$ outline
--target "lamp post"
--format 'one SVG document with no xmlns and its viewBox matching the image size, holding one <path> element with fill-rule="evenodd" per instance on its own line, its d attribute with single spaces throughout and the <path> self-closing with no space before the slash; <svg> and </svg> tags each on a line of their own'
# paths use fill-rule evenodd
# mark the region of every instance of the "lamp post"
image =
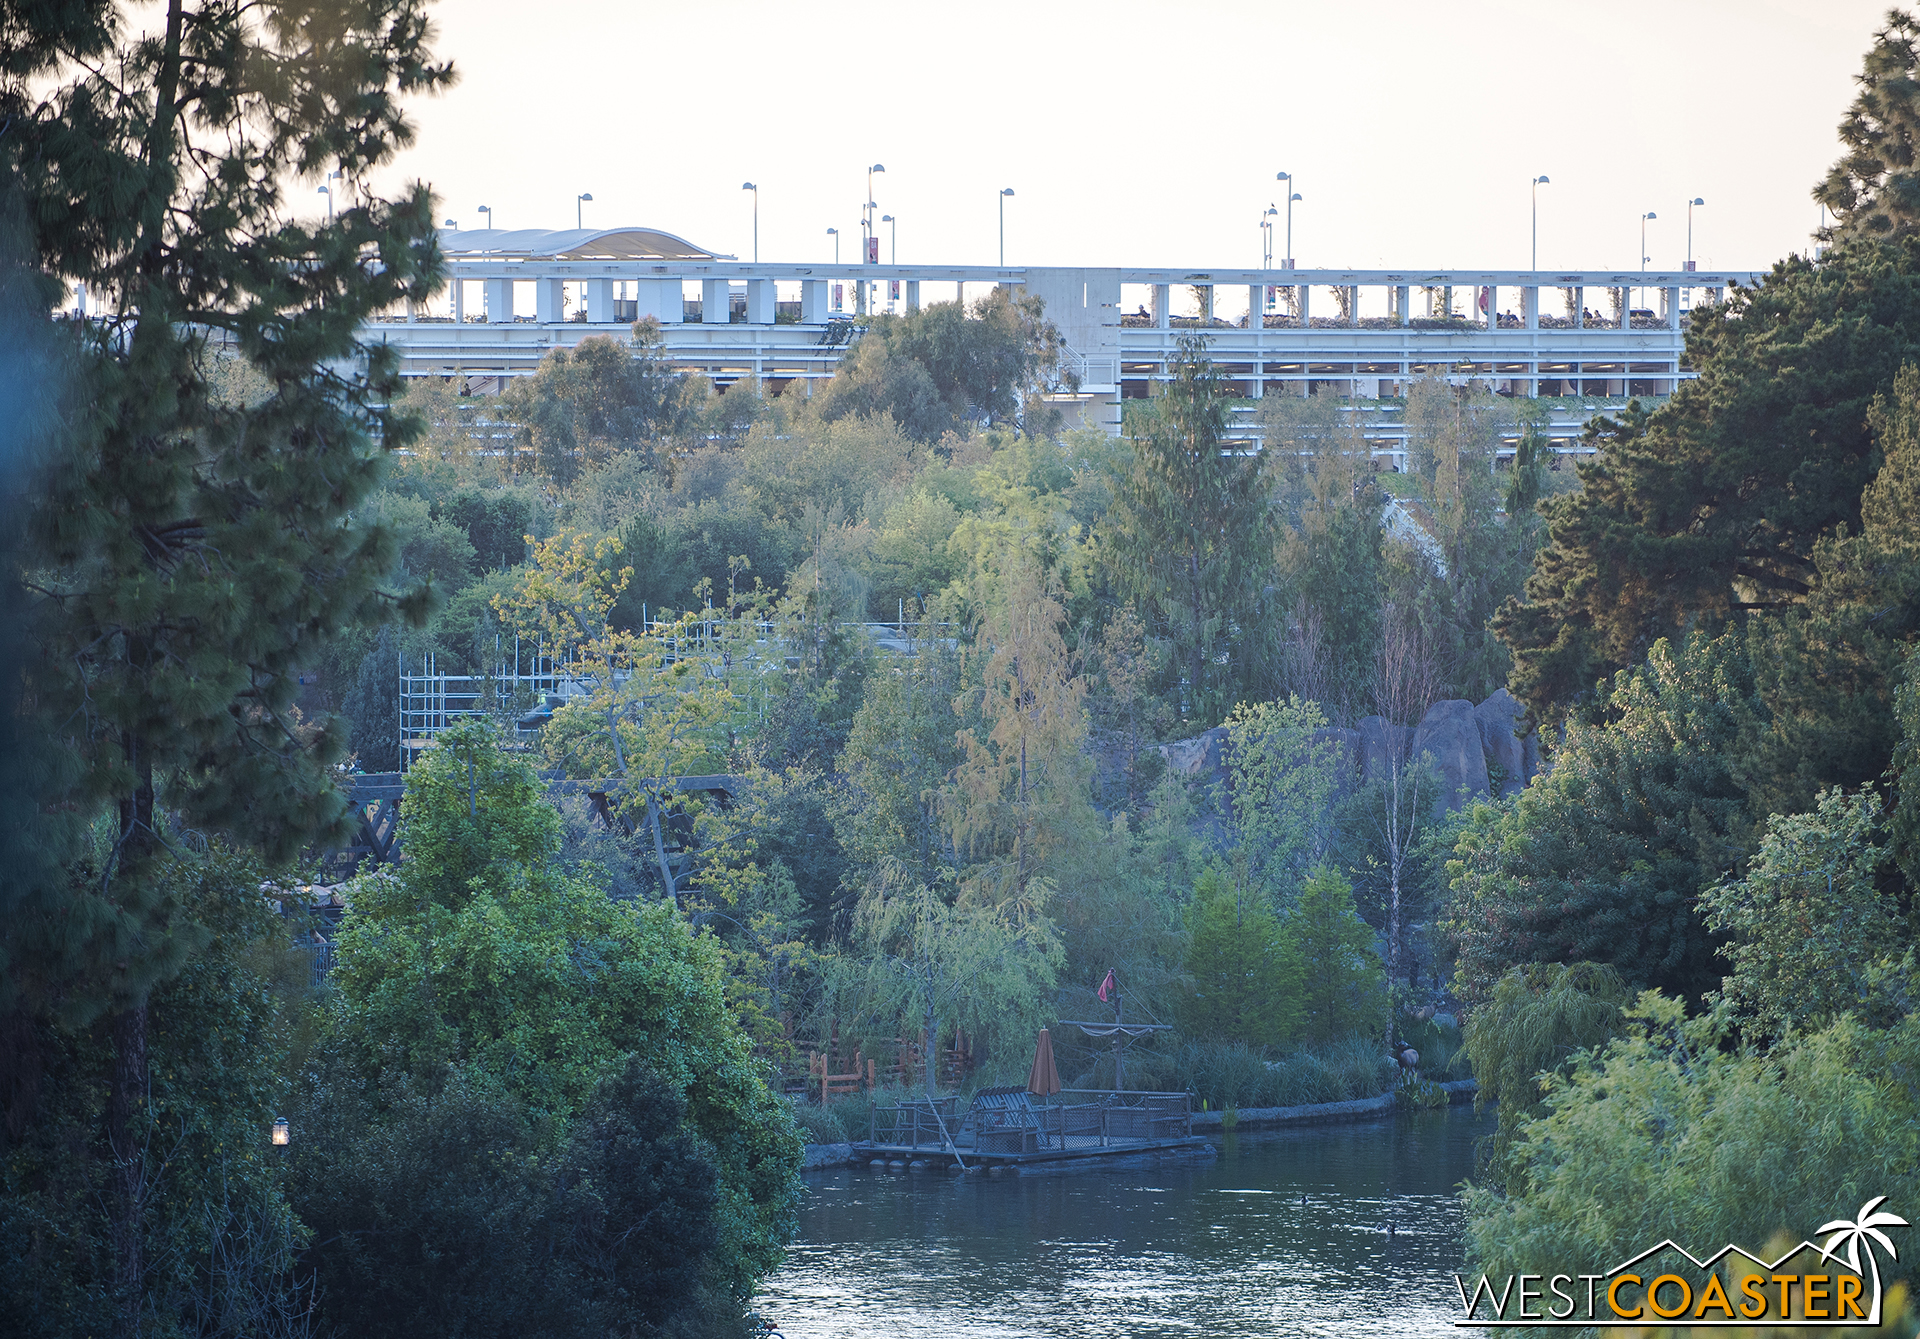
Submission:
<svg viewBox="0 0 1920 1339">
<path fill-rule="evenodd" d="M 880 221 L 890 223 L 890 265 L 897 265 L 897 219 L 891 215 L 883 215 Z"/>
<path fill-rule="evenodd" d="M 1692 211 L 1695 206 L 1704 206 L 1704 198 L 1695 197 L 1688 201 L 1686 270 L 1692 272 L 1695 268 L 1692 244 Z"/>
<path fill-rule="evenodd" d="M 826 231 L 828 235 L 834 238 L 834 262 L 837 266 L 840 260 L 838 237 L 839 233 L 837 228 L 829 227 Z"/>
<path fill-rule="evenodd" d="M 742 190 L 753 192 L 753 247 L 752 251 L 754 262 L 758 263 L 758 205 L 757 184 L 750 182 L 745 182 L 742 186 Z"/>
<path fill-rule="evenodd" d="M 333 217 L 333 197 L 329 185 L 323 184 L 318 189 L 318 193 L 327 197 L 328 215 L 328 220 L 330 224 Z"/>
<path fill-rule="evenodd" d="M 582 193 L 576 196 L 576 229 L 583 229 L 583 202 L 592 202 L 593 198 L 592 193 Z"/>
<path fill-rule="evenodd" d="M 1532 179 L 1532 246 L 1530 270 L 1538 271 L 1537 252 L 1537 238 L 1538 234 L 1537 219 L 1537 187 L 1541 184 L 1550 184 L 1550 179 L 1543 174 Z"/>
<path fill-rule="evenodd" d="M 288 1120 L 284 1117 L 278 1117 L 273 1121 L 270 1131 L 271 1145 L 278 1147 L 287 1147 L 290 1142 L 290 1129 Z"/>
<path fill-rule="evenodd" d="M 1015 192 L 1012 188 L 1003 188 L 999 193 L 999 223 L 1000 245 L 999 263 L 1001 268 L 1005 268 L 1005 222 L 1004 205 L 1005 199 L 1014 196 Z"/>
<path fill-rule="evenodd" d="M 458 227 L 457 220 L 451 217 L 447 217 L 443 222 L 443 226 L 448 229 L 453 229 L 457 230 Z"/>
<path fill-rule="evenodd" d="M 1304 198 L 1293 191 L 1294 181 L 1290 173 L 1282 171 L 1276 174 L 1276 180 L 1287 182 L 1288 202 L 1286 213 L 1286 253 L 1282 261 L 1282 268 L 1292 269 L 1294 264 L 1292 253 L 1292 226 L 1291 219 L 1293 202 Z"/>
<path fill-rule="evenodd" d="M 494 228 L 493 217 L 493 209 L 485 205 L 477 207 L 476 212 L 487 214 L 488 220 L 488 229 L 490 230 Z"/>
<path fill-rule="evenodd" d="M 874 163 L 867 170 L 867 189 L 862 217 L 863 233 L 863 250 L 861 259 L 862 263 L 866 263 L 867 241 L 873 235 L 874 227 L 872 220 L 875 206 L 872 177 L 876 173 L 885 173 L 886 169 L 882 164 Z"/>
<path fill-rule="evenodd" d="M 1646 252 L 1646 222 L 1657 219 L 1657 214 L 1650 211 L 1641 215 L 1641 248 L 1642 252 L 1640 268 L 1643 274 L 1650 259 Z"/>
</svg>

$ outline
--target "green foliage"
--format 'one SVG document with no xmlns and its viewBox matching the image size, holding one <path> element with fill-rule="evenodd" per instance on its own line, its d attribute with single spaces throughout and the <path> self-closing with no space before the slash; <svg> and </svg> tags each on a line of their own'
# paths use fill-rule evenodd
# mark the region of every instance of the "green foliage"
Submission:
<svg viewBox="0 0 1920 1339">
<path fill-rule="evenodd" d="M 1301 1019 L 1302 961 L 1282 949 L 1281 926 L 1262 895 L 1244 887 L 1243 881 L 1216 867 L 1201 874 L 1185 916 L 1189 933 L 1186 967 L 1193 988 L 1178 1017 L 1182 1035 L 1196 1040 L 1230 1042 L 1261 1047 L 1291 1042 Z"/>
<path fill-rule="evenodd" d="M 1910 14 L 1891 7 L 1857 78 L 1861 89 L 1837 129 L 1846 151 L 1812 194 L 1835 216 L 1825 238 L 1893 238 L 1912 234 L 1920 217 L 1920 173 L 1916 173 L 1915 142 L 1920 135 L 1920 93 L 1915 79 L 1920 70 L 1920 23 Z"/>
<path fill-rule="evenodd" d="M 318 1273 L 326 1321 L 347 1337 L 391 1334 L 395 1328 L 480 1335 L 546 1334 L 587 1337 L 637 1327 L 648 1334 L 686 1309 L 704 1307 L 702 1268 L 719 1241 L 720 1175 L 704 1142 L 686 1127 L 684 1104 L 673 1088 L 632 1062 L 601 1085 L 562 1149 L 543 1149 L 520 1107 L 461 1076 L 431 1096 L 402 1090 L 380 1120 L 345 1093 L 311 1109 L 326 1122 L 326 1137 L 299 1141 L 292 1175 L 319 1242 L 306 1260 Z"/>
<path fill-rule="evenodd" d="M 1239 1042 L 1189 1041 L 1170 1054 L 1138 1053 L 1128 1064 L 1129 1085 L 1165 1091 L 1188 1091 L 1211 1110 L 1304 1106 L 1377 1097 L 1390 1087 L 1397 1065 L 1380 1051 L 1376 1038 L 1355 1034 L 1327 1043 L 1265 1058 L 1268 1054 Z"/>
<path fill-rule="evenodd" d="M 393 872 L 359 880 L 337 950 L 334 1033 L 356 1073 L 406 1075 L 423 1094 L 432 1095 L 449 1064 L 557 1130 L 586 1110 L 595 1090 L 637 1058 L 686 1102 L 688 1126 L 705 1141 L 720 1172 L 720 1240 L 712 1264 L 715 1287 L 739 1294 L 778 1261 L 794 1209 L 797 1140 L 726 1001 L 723 959 L 712 936 L 694 934 L 672 904 L 612 903 L 589 871 L 556 868 L 560 825 L 531 766 L 500 751 L 481 725 L 453 729 L 414 767 L 403 807 L 409 858 Z"/>
<path fill-rule="evenodd" d="M 816 401 L 822 419 L 890 416 L 903 433 L 926 444 L 976 425 L 1016 424 L 1035 431 L 1046 430 L 1047 408 L 1040 393 L 1058 379 L 1062 341 L 1038 297 L 1014 297 L 998 287 L 966 311 L 957 303 L 936 303 L 904 316 L 880 315 L 874 318 Z"/>
<path fill-rule="evenodd" d="M 1322 860 L 1330 840 L 1329 821 L 1346 762 L 1339 745 L 1326 731 L 1326 720 L 1317 704 L 1294 697 L 1283 701 L 1237 705 L 1226 721 L 1233 822 L 1239 846 L 1257 884 L 1277 907 L 1286 905 L 1310 869 Z"/>
<path fill-rule="evenodd" d="M 1659 640 L 1698 620 L 1715 621 L 1746 609 L 1773 609 L 1801 602 L 1822 583 L 1814 547 L 1837 526 L 1859 527 L 1861 495 L 1877 463 L 1867 412 L 1876 395 L 1892 388 L 1898 368 L 1920 356 L 1920 267 L 1910 239 L 1893 242 L 1852 241 L 1835 246 L 1817 260 L 1794 257 L 1778 263 L 1758 288 L 1736 290 L 1722 306 L 1695 314 L 1688 336 L 1688 360 L 1699 373 L 1651 416 L 1634 406 L 1622 419 L 1596 419 L 1587 432 L 1600 455 L 1578 466 L 1583 488 L 1545 503 L 1549 540 L 1536 559 L 1524 601 L 1505 605 L 1493 626 L 1514 654 L 1513 690 L 1539 717 L 1556 718 L 1604 677 L 1639 660 Z"/>
<path fill-rule="evenodd" d="M 1920 1197 L 1920 1019 L 1910 1016 L 1884 1032 L 1846 1018 L 1764 1053 L 1731 1044 L 1725 1020 L 1712 1014 L 1688 1019 L 1681 1002 L 1648 992 L 1627 1014 L 1629 1034 L 1577 1060 L 1573 1072 L 1550 1087 L 1546 1116 L 1522 1129 L 1512 1152 L 1521 1177 L 1511 1195 L 1480 1186 L 1466 1192 L 1470 1271 L 1563 1273 L 1583 1261 L 1600 1270 L 1668 1237 L 1701 1252 L 1730 1241 L 1756 1248 L 1779 1230 L 1794 1242 L 1878 1195 L 1906 1205 Z M 1911 1267 L 1904 1259 L 1888 1271 L 1896 1277 Z"/>
<path fill-rule="evenodd" d="M 1487 1170 L 1492 1184 L 1504 1184 L 1513 1172 L 1512 1153 L 1521 1128 L 1544 1112 L 1547 1077 L 1568 1072 L 1578 1054 L 1600 1046 L 1624 1029 L 1624 1010 L 1634 994 L 1613 968 L 1591 962 L 1527 964 L 1509 969 L 1495 982 L 1489 999 L 1475 1007 L 1465 1026 L 1464 1044 L 1477 1081 L 1476 1104 L 1498 1103 L 1498 1126 L 1489 1143 Z"/>
<path fill-rule="evenodd" d="M 630 345 L 608 336 L 592 336 L 571 349 L 554 348 L 533 376 L 515 379 L 501 398 L 501 412 L 519 426 L 520 441 L 530 449 L 542 473 L 563 485 L 576 479 L 583 470 L 620 452 L 641 452 L 650 465 L 663 466 L 670 462 L 666 440 L 686 427 L 690 414 L 685 376 L 666 358 L 658 325 L 650 320 L 636 323 Z"/>
<path fill-rule="evenodd" d="M 1117 585 L 1136 598 L 1153 631 L 1172 642 L 1174 671 L 1184 676 L 1185 718 L 1205 725 L 1223 718 L 1252 671 L 1246 633 L 1261 625 L 1261 574 L 1271 565 L 1275 539 L 1267 452 L 1235 454 L 1219 448 L 1227 417 L 1218 377 L 1198 337 L 1183 337 L 1164 395 L 1156 398 L 1144 432 L 1133 439 L 1134 459 L 1114 485 L 1111 509 L 1101 533 L 1101 550 Z"/>
<path fill-rule="evenodd" d="M 1385 978 L 1374 946 L 1375 934 L 1355 912 L 1351 883 L 1337 871 L 1321 864 L 1310 871 L 1282 928 L 1283 956 L 1302 983 L 1300 1036 L 1308 1045 L 1324 1044 L 1346 1035 L 1380 1027 L 1387 1004 Z"/>
<path fill-rule="evenodd" d="M 1879 885 L 1890 853 L 1882 840 L 1880 801 L 1869 789 L 1851 794 L 1835 789 L 1821 793 L 1813 813 L 1772 816 L 1745 878 L 1710 885 L 1700 898 L 1709 928 L 1728 936 L 1721 953 L 1733 966 L 1719 993 L 1748 1037 L 1759 1041 L 1791 1030 L 1814 1030 L 1846 1011 L 1871 1021 L 1884 1021 L 1890 1002 L 1879 997 L 1888 980 L 1875 980 L 1874 969 L 1895 959 L 1910 936 L 1898 900 Z"/>
<path fill-rule="evenodd" d="M 1660 642 L 1641 668 L 1617 674 L 1602 703 L 1607 725 L 1569 724 L 1552 769 L 1511 802 L 1474 806 L 1447 869 L 1453 895 L 1443 926 L 1457 956 L 1457 989 L 1468 1001 L 1484 1000 L 1507 967 L 1524 962 L 1608 962 L 1635 988 L 1652 985 L 1697 997 L 1714 984 L 1714 941 L 1697 906 L 1701 890 L 1743 862 L 1752 840 L 1753 816 L 1733 768 L 1761 713 L 1738 640 L 1695 637 L 1678 650 Z"/>
<path fill-rule="evenodd" d="M 217 845 L 204 855 L 180 855 L 153 871 L 169 899 L 208 934 L 189 961 L 147 998 L 149 1081 L 132 1121 L 132 1144 L 143 1153 L 137 1186 L 143 1264 L 139 1312 L 143 1331 L 166 1336 L 263 1328 L 306 1303 L 293 1277 L 294 1255 L 307 1238 L 282 1192 L 266 1135 L 283 1099 L 290 1034 L 288 1012 L 307 992 L 307 955 L 288 952 L 284 932 L 262 904 L 258 866 Z M 112 1331 L 117 1298 L 112 1171 L 93 1155 L 108 1140 L 107 1098 L 115 1067 L 114 1031 L 103 1023 L 69 1031 L 42 1019 L 17 1028 L 7 1041 L 15 1076 L 32 1063 L 38 1083 L 13 1097 L 16 1105 L 0 1131 L 0 1330 L 23 1337 Z M 234 1330 L 206 1330 L 220 1316 Z"/>
</svg>

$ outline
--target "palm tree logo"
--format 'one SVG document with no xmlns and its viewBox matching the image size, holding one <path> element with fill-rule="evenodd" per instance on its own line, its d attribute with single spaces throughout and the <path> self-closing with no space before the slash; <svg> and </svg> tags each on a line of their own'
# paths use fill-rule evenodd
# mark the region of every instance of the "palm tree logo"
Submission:
<svg viewBox="0 0 1920 1339">
<path fill-rule="evenodd" d="M 1818 1233 L 1833 1233 L 1822 1250 L 1820 1259 L 1836 1258 L 1844 1241 L 1846 1263 L 1857 1275 L 1862 1271 L 1858 1260 L 1863 1240 L 1873 1283 L 1873 1314 L 1869 1319 L 1870 1324 L 1879 1323 L 1881 1284 L 1874 1247 L 1875 1242 L 1885 1248 L 1891 1259 L 1898 1260 L 1897 1251 L 1891 1239 L 1879 1229 L 1884 1226 L 1908 1226 L 1907 1220 L 1889 1212 L 1875 1212 L 1888 1196 L 1881 1195 L 1863 1204 L 1854 1220 L 1836 1219 L 1817 1228 Z"/>
</svg>

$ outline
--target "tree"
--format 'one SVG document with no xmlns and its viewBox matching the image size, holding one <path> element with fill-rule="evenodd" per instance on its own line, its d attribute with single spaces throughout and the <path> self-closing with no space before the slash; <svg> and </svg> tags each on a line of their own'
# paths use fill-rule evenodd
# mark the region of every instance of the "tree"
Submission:
<svg viewBox="0 0 1920 1339">
<path fill-rule="evenodd" d="M 980 1038 L 988 1051 L 1013 1051 L 1044 1022 L 1046 1002 L 1056 982 L 1062 952 L 1046 906 L 1052 889 L 1047 879 L 1031 879 L 1024 890 L 999 901 L 965 897 L 951 904 L 924 884 L 909 882 L 903 869 L 891 864 L 878 873 L 856 912 L 856 941 L 863 952 L 829 964 L 829 998 L 836 1008 L 886 1027 L 923 1026 L 929 1048 L 937 1047 L 943 1028 L 952 1025 Z M 938 1074 L 929 1054 L 924 1077 L 927 1095 L 934 1096 Z"/>
<path fill-rule="evenodd" d="M 244 6 L 170 0 L 149 20 L 102 1 L 10 15 L 0 98 L 9 130 L 0 146 L 6 216 L 20 221 L 39 311 L 53 309 L 66 283 L 84 283 L 101 316 L 68 330 L 73 413 L 32 490 L 29 690 L 34 729 L 63 755 L 38 795 L 38 822 L 82 830 L 104 813 L 117 832 L 99 876 L 84 883 L 34 875 L 5 888 L 7 1010 L 60 1008 L 70 1024 L 111 1015 L 118 1064 L 108 1088 L 107 1154 L 115 1171 L 118 1332 L 134 1330 L 147 1267 L 139 1242 L 147 1159 L 134 1134 L 148 1087 L 147 993 L 183 963 L 195 935 L 166 896 L 174 824 L 287 854 L 316 835 L 340 836 L 347 807 L 328 770 L 344 751 L 344 728 L 330 720 L 301 725 L 291 713 L 299 671 L 333 632 L 394 607 L 377 588 L 391 561 L 390 540 L 356 518 L 391 451 L 417 430 L 391 403 L 399 388 L 391 353 L 356 336 L 375 312 L 428 298 L 440 279 L 431 197 L 418 183 L 386 201 L 365 180 L 413 138 L 403 101 L 450 84 L 452 69 L 431 59 L 424 3 L 398 0 L 348 7 L 294 2 Z M 336 168 L 353 203 L 313 225 L 298 186 Z M 222 397 L 211 378 L 215 344 L 228 348 L 258 373 L 258 395 Z"/>
<path fill-rule="evenodd" d="M 1822 793 L 1813 813 L 1773 816 L 1745 878 L 1712 884 L 1700 894 L 1707 927 L 1728 937 L 1721 952 L 1733 968 L 1718 993 L 1751 1039 L 1761 1042 L 1791 1029 L 1815 1030 L 1845 1011 L 1882 1021 L 1887 1002 L 1876 999 L 1876 968 L 1884 969 L 1910 938 L 1898 902 L 1879 882 L 1890 853 L 1880 837 L 1883 817 L 1878 797 L 1866 789 L 1850 794 L 1836 788 Z"/>
<path fill-rule="evenodd" d="M 1304 983 L 1300 976 L 1305 964 L 1283 948 L 1281 923 L 1261 898 L 1244 896 L 1234 885 L 1245 872 L 1215 867 L 1201 873 L 1186 913 L 1189 940 L 1185 966 L 1192 983 L 1190 996 L 1181 1002 L 1180 1023 L 1182 1035 L 1195 1040 L 1242 1042 L 1255 1047 L 1285 1044 L 1293 1039 L 1300 1024 Z"/>
<path fill-rule="evenodd" d="M 1920 220 L 1920 166 L 1916 156 L 1920 138 L 1920 25 L 1911 14 L 1891 8 L 1856 79 L 1862 89 L 1839 126 L 1839 136 L 1846 151 L 1812 193 L 1835 217 L 1824 238 L 1889 238 L 1910 235 Z"/>
<path fill-rule="evenodd" d="M 1815 544 L 1838 526 L 1860 528 L 1860 499 L 1876 463 L 1867 410 L 1904 363 L 1920 358 L 1920 252 L 1906 239 L 1895 242 L 1846 241 L 1816 260 L 1795 257 L 1779 262 L 1761 284 L 1695 315 L 1688 333 L 1688 360 L 1699 373 L 1657 411 L 1594 420 L 1586 438 L 1600 454 L 1578 466 L 1582 488 L 1544 503 L 1548 534 L 1521 599 L 1503 605 L 1493 627 L 1514 655 L 1512 689 L 1538 718 L 1555 719 L 1606 675 L 1639 661 L 1653 643 L 1694 623 L 1709 627 L 1736 614 L 1798 605 L 1821 583 Z"/>
<path fill-rule="evenodd" d="M 921 442 L 936 443 L 945 432 L 1006 424 L 1041 433 L 1048 427 L 1044 392 L 1056 383 L 1078 385 L 1061 370 L 1063 343 L 1056 327 L 1045 319 L 1042 298 L 1015 297 L 998 288 L 967 310 L 958 303 L 936 303 L 904 316 L 882 315 L 875 317 L 816 401 L 822 419 L 890 415 L 902 431 Z"/>
<path fill-rule="evenodd" d="M 1113 503 L 1102 530 L 1101 548 L 1119 584 L 1134 595 L 1174 646 L 1175 663 L 1185 676 L 1184 715 L 1194 721 L 1221 719 L 1249 671 L 1246 639 L 1258 622 L 1263 587 L 1275 552 L 1267 453 L 1229 453 L 1220 446 L 1227 413 L 1217 374 L 1206 357 L 1203 339 L 1183 337 L 1164 395 L 1155 400 L 1144 431 L 1133 439 L 1134 461 L 1114 487 Z"/>
<path fill-rule="evenodd" d="M 1711 641 L 1696 635 L 1680 648 L 1657 643 L 1643 667 L 1616 675 L 1601 702 L 1601 723 L 1570 722 L 1552 770 L 1510 801 L 1472 808 L 1447 869 L 1453 892 L 1443 926 L 1457 953 L 1456 990 L 1470 1002 L 1485 999 L 1502 973 L 1518 963 L 1590 961 L 1611 964 L 1634 989 L 1650 986 L 1698 997 L 1717 983 L 1712 964 L 1716 938 L 1706 927 L 1698 902 L 1701 890 L 1729 871 L 1741 869 L 1753 841 L 1754 815 L 1738 774 L 1744 743 L 1762 729 L 1765 717 L 1740 640 L 1732 635 Z"/>
<path fill-rule="evenodd" d="M 1249 867 L 1250 887 L 1275 907 L 1285 906 L 1325 853 L 1330 835 L 1327 824 L 1335 796 L 1345 780 L 1340 747 L 1326 731 L 1326 721 L 1317 704 L 1295 698 L 1282 702 L 1237 705 L 1225 723 L 1230 747 L 1227 760 L 1232 786 L 1231 823 Z"/>
<path fill-rule="evenodd" d="M 1350 882 L 1338 872 L 1323 864 L 1312 871 L 1302 886 L 1299 899 L 1282 924 L 1282 959 L 1287 972 L 1303 982 L 1300 1004 L 1301 1039 L 1309 1044 L 1324 1044 L 1375 1028 L 1387 1006 L 1385 983 L 1374 947 L 1375 934 L 1355 912 Z"/>
<path fill-rule="evenodd" d="M 329 1029 L 348 1078 L 374 1092 L 376 1075 L 404 1076 L 426 1098 L 455 1072 L 523 1107 L 535 1127 L 558 1132 L 591 1108 L 595 1091 L 637 1059 L 685 1102 L 687 1124 L 719 1171 L 719 1241 L 711 1261 L 713 1286 L 740 1298 L 780 1259 L 798 1199 L 799 1138 L 726 1001 L 723 960 L 713 936 L 697 933 L 672 903 L 613 902 L 592 871 L 559 867 L 560 822 L 531 766 L 501 750 L 484 723 L 467 722 L 446 731 L 409 774 L 402 810 L 409 856 L 394 872 L 363 878 L 353 892 L 354 913 L 339 933 Z"/>
<path fill-rule="evenodd" d="M 666 356 L 658 324 L 649 318 L 635 324 L 630 345 L 608 336 L 592 336 L 571 349 L 555 348 L 532 377 L 516 379 L 501 397 L 500 412 L 518 424 L 522 440 L 530 447 L 541 470 L 560 485 L 570 483 L 584 469 L 621 451 L 641 451 L 655 468 L 670 468 L 672 458 L 666 442 L 685 426 L 689 413 L 685 374 L 676 370 Z"/>
<path fill-rule="evenodd" d="M 1522 1128 L 1544 1113 L 1548 1077 L 1568 1073 L 1580 1052 L 1600 1047 L 1625 1028 L 1624 1012 L 1634 994 L 1610 966 L 1586 962 L 1521 965 L 1510 969 L 1497 980 L 1488 999 L 1475 1007 L 1465 1020 L 1463 1042 L 1477 1082 L 1476 1104 L 1497 1103 L 1499 1125 L 1489 1141 L 1486 1164 L 1492 1185 L 1504 1187 L 1512 1170 L 1509 1160 Z"/>
<path fill-rule="evenodd" d="M 1723 1016 L 1687 1017 L 1683 1002 L 1648 993 L 1626 1013 L 1627 1034 L 1577 1058 L 1571 1073 L 1550 1083 L 1544 1117 L 1522 1128 L 1512 1150 L 1518 1170 L 1507 1192 L 1472 1186 L 1465 1195 L 1470 1275 L 1567 1271 L 1569 1261 L 1617 1262 L 1666 1238 L 1699 1252 L 1731 1241 L 1758 1250 L 1763 1233 L 1781 1235 L 1780 1249 L 1814 1235 L 1817 1227 L 1882 1194 L 1909 1205 L 1920 1192 L 1920 1021 L 1910 1016 L 1888 1030 L 1872 1030 L 1849 1018 L 1765 1053 L 1734 1044 Z"/>
</svg>

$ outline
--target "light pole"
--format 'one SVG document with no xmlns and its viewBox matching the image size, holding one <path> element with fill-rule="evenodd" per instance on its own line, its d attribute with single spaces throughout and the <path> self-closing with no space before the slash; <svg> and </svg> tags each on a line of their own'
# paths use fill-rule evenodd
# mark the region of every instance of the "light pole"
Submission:
<svg viewBox="0 0 1920 1339">
<path fill-rule="evenodd" d="M 488 218 L 488 229 L 490 230 L 494 228 L 493 217 L 493 209 L 485 205 L 477 207 L 476 212 L 486 214 Z"/>
<path fill-rule="evenodd" d="M 885 215 L 879 220 L 890 224 L 890 265 L 897 265 L 897 219 L 891 215 Z"/>
<path fill-rule="evenodd" d="M 323 183 L 316 192 L 327 197 L 328 215 L 328 222 L 331 223 L 333 216 L 333 197 L 329 186 Z"/>
<path fill-rule="evenodd" d="M 576 196 L 576 229 L 583 229 L 583 202 L 593 202 L 593 197 L 591 193 L 582 193 Z"/>
<path fill-rule="evenodd" d="M 1270 202 L 1269 208 L 1261 215 L 1260 224 L 1262 236 L 1262 270 L 1272 270 L 1272 241 L 1273 227 L 1272 218 L 1278 215 L 1278 208 Z"/>
<path fill-rule="evenodd" d="M 1001 268 L 1005 268 L 1005 226 L 1004 203 L 1006 198 L 1014 196 L 1015 192 L 1012 188 L 1003 188 L 999 193 L 999 216 L 1000 250 L 999 263 Z"/>
<path fill-rule="evenodd" d="M 1640 268 L 1643 274 L 1650 259 L 1646 252 L 1646 222 L 1657 219 L 1657 214 L 1650 211 L 1641 215 L 1641 248 L 1642 252 Z"/>
<path fill-rule="evenodd" d="M 834 238 L 834 262 L 837 266 L 840 260 L 838 236 L 838 228 L 829 227 L 826 231 L 828 235 Z"/>
<path fill-rule="evenodd" d="M 1537 187 L 1541 184 L 1551 184 L 1549 178 L 1543 174 L 1532 179 L 1532 248 L 1530 270 L 1538 271 L 1537 254 L 1537 238 L 1538 234 L 1537 219 Z"/>
<path fill-rule="evenodd" d="M 1292 269 L 1294 263 L 1292 255 L 1292 228 L 1291 219 L 1293 202 L 1303 198 L 1300 194 L 1293 192 L 1294 180 L 1289 172 L 1278 172 L 1275 180 L 1287 182 L 1288 202 L 1286 213 L 1286 253 L 1282 261 L 1282 268 Z"/>
<path fill-rule="evenodd" d="M 863 244 L 862 263 L 866 263 L 867 239 L 873 236 L 872 211 L 876 208 L 874 197 L 872 177 L 876 173 L 885 173 L 886 169 L 882 164 L 874 163 L 867 170 L 867 189 L 862 217 L 863 229 Z"/>
<path fill-rule="evenodd" d="M 1688 201 L 1686 269 L 1691 273 L 1695 268 L 1692 244 L 1692 211 L 1695 206 L 1704 206 L 1704 198 L 1695 197 Z"/>
<path fill-rule="evenodd" d="M 757 184 L 750 182 L 744 182 L 742 189 L 753 193 L 753 248 L 752 252 L 754 261 L 757 265 L 758 259 L 758 205 Z"/>
</svg>

